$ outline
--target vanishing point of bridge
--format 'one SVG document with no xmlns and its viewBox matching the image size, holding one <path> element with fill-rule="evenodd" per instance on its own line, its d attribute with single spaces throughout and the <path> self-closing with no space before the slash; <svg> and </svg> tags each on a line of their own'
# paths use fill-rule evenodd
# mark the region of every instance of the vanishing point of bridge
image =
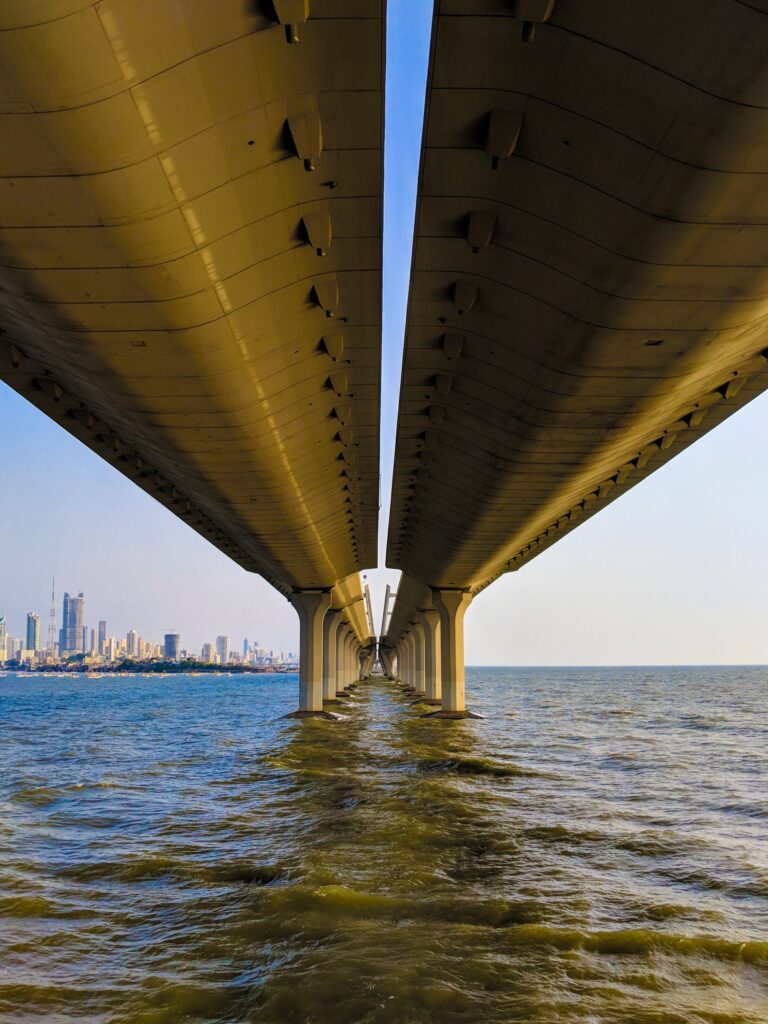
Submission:
<svg viewBox="0 0 768 1024">
<path fill-rule="evenodd" d="M 385 11 L 381 0 L 221 0 L 8 0 L 0 11 L 0 377 L 246 569 L 261 574 L 297 608 L 301 632 L 299 715 L 327 714 L 328 703 L 377 661 L 446 717 L 465 716 L 463 619 L 472 598 L 504 573 L 517 570 L 768 387 L 765 283 L 768 277 L 768 7 L 739 0 L 621 3 L 604 0 L 437 0 L 433 23 L 386 563 L 404 574 L 377 638 L 359 572 L 376 564 L 379 499 L 384 47 Z"/>
</svg>

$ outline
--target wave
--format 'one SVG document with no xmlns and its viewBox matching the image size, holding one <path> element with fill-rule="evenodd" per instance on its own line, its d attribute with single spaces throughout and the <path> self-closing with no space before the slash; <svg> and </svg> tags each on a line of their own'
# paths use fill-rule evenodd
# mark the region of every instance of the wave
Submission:
<svg viewBox="0 0 768 1024">
<path fill-rule="evenodd" d="M 705 935 L 684 935 L 647 929 L 628 929 L 593 931 L 562 928 L 535 922 L 542 910 L 535 901 L 512 902 L 503 900 L 477 901 L 455 898 L 415 901 L 411 899 L 361 892 L 342 885 L 309 886 L 293 885 L 271 892 L 270 901 L 273 921 L 283 928 L 301 930 L 306 919 L 313 916 L 321 917 L 329 934 L 333 931 L 335 922 L 351 917 L 369 920 L 427 921 L 445 924 L 471 925 L 500 930 L 507 942 L 515 947 L 532 949 L 544 947 L 561 951 L 580 949 L 606 955 L 646 955 L 653 952 L 673 953 L 684 956 L 703 956 L 728 961 L 740 961 L 755 965 L 768 964 L 768 941 L 753 940 L 741 942 Z"/>
<path fill-rule="evenodd" d="M 69 865 L 58 872 L 60 876 L 83 882 L 106 880 L 125 882 L 136 882 L 151 881 L 163 878 L 183 882 L 194 882 L 215 885 L 238 884 L 268 886 L 287 880 L 289 874 L 279 865 L 257 865 L 247 862 L 216 864 L 195 863 L 162 856 L 148 856 L 127 859 L 122 861 L 103 861 Z"/>
<path fill-rule="evenodd" d="M 527 828 L 524 833 L 525 837 L 539 842 L 577 846 L 593 844 L 632 853 L 638 856 L 657 858 L 676 857 L 692 848 L 705 845 L 700 841 L 687 836 L 660 835 L 653 832 L 639 832 L 635 834 L 613 833 L 573 828 L 561 825 L 540 825 Z"/>
<path fill-rule="evenodd" d="M 510 901 L 499 899 L 480 901 L 449 897 L 424 900 L 362 892 L 347 886 L 336 884 L 312 886 L 298 884 L 285 887 L 270 894 L 272 911 L 280 920 L 289 921 L 306 914 L 321 912 L 330 925 L 334 918 L 357 917 L 369 919 L 426 920 L 447 923 L 480 925 L 495 928 L 502 928 L 533 921 L 541 915 L 540 905 L 532 900 Z"/>
<path fill-rule="evenodd" d="M 565 950 L 581 949 L 602 954 L 625 955 L 644 955 L 654 952 L 674 953 L 689 956 L 704 956 L 727 961 L 741 961 L 755 965 L 768 964 L 768 941 L 755 940 L 740 942 L 708 936 L 688 936 L 642 929 L 591 932 L 558 928 L 537 924 L 521 924 L 510 929 L 509 939 L 517 945 L 532 947 L 541 946 Z"/>
<path fill-rule="evenodd" d="M 424 773 L 435 773 L 456 774 L 478 776 L 487 776 L 499 778 L 516 777 L 537 777 L 541 774 L 514 764 L 503 764 L 482 758 L 454 758 L 435 760 L 422 760 L 417 763 L 417 770 Z"/>
<path fill-rule="evenodd" d="M 92 789 L 104 789 L 117 788 L 120 784 L 107 780 L 92 782 L 76 782 L 50 786 L 42 784 L 37 785 L 30 783 L 21 785 L 10 795 L 10 799 L 16 803 L 27 804 L 38 807 L 46 807 L 73 794 Z M 127 788 L 137 789 L 135 785 Z"/>
<path fill-rule="evenodd" d="M 74 918 L 87 916 L 86 912 L 67 907 L 41 896 L 15 896 L 0 898 L 0 917 L 25 918 Z"/>
</svg>

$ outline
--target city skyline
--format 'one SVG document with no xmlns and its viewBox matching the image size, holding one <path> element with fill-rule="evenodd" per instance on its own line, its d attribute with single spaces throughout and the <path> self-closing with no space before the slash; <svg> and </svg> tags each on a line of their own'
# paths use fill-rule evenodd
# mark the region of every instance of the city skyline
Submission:
<svg viewBox="0 0 768 1024">
<path fill-rule="evenodd" d="M 35 611 L 28 611 L 24 618 L 24 627 L 17 630 L 12 625 L 13 619 L 0 607 L 0 663 L 7 660 L 51 659 L 63 662 L 75 656 L 100 657 L 111 663 L 124 658 L 140 661 L 156 659 L 179 660 L 181 656 L 223 665 L 238 663 L 264 664 L 273 662 L 290 663 L 296 658 L 291 649 L 259 644 L 258 640 L 249 642 L 247 637 L 243 638 L 241 655 L 238 642 L 232 648 L 230 634 L 220 633 L 211 641 L 205 641 L 198 647 L 185 645 L 181 634 L 173 629 L 164 632 L 159 639 L 144 637 L 133 627 L 124 632 L 111 633 L 107 619 L 97 619 L 97 627 L 89 625 L 85 618 L 85 593 L 81 589 L 73 596 L 67 590 L 62 594 L 60 615 L 54 616 L 56 595 L 54 578 L 52 586 L 52 605 L 47 643 L 42 640 L 42 615 Z M 58 637 L 52 644 L 50 636 Z"/>
</svg>

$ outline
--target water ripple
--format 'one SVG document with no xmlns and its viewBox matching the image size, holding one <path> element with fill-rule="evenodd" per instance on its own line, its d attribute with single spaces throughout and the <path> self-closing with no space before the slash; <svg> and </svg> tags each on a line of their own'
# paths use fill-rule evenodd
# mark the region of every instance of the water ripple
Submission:
<svg viewBox="0 0 768 1024">
<path fill-rule="evenodd" d="M 1 1024 L 235 1024 L 353 1024 L 764 1024 L 768 1016 L 768 881 L 764 793 L 768 792 L 768 727 L 764 704 L 768 670 L 690 669 L 470 670 L 467 691 L 484 720 L 436 723 L 384 682 L 360 688 L 340 723 L 281 721 L 295 700 L 296 677 L 181 677 L 170 679 L 3 679 L 0 686 L 0 1016 Z"/>
</svg>

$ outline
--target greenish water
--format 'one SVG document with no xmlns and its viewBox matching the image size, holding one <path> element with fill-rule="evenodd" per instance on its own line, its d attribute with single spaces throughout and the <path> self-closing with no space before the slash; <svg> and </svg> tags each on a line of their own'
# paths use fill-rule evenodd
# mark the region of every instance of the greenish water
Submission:
<svg viewBox="0 0 768 1024">
<path fill-rule="evenodd" d="M 467 692 L 484 721 L 427 721 L 395 687 L 380 681 L 359 688 L 341 723 L 280 721 L 295 705 L 296 677 L 189 677 L 101 680 L 0 680 L 0 1022 L 162 1024 L 174 1022 L 440 1022 L 540 1022 L 544 1024 L 765 1024 L 768 1014 L 768 669 L 470 669 Z"/>
</svg>

